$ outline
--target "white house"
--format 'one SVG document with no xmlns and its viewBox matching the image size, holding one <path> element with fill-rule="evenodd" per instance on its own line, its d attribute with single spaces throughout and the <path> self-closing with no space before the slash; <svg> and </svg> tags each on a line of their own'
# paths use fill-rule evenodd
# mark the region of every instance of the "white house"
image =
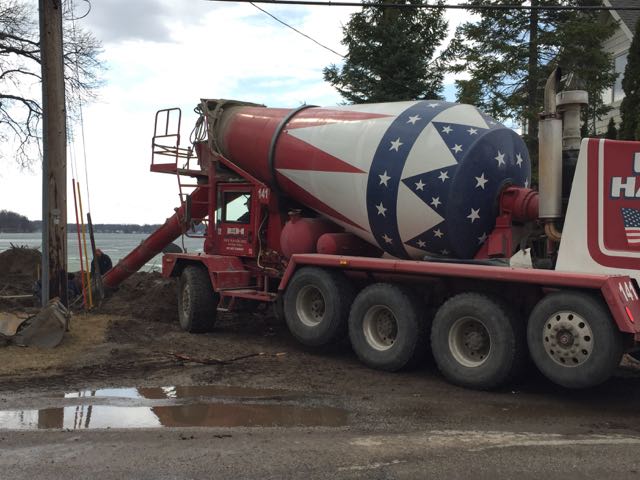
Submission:
<svg viewBox="0 0 640 480">
<path fill-rule="evenodd" d="M 613 88 L 608 89 L 603 92 L 603 99 L 606 104 L 613 107 L 607 116 L 599 120 L 596 124 L 597 133 L 605 133 L 610 118 L 613 117 L 618 126 L 621 120 L 619 108 L 624 95 L 622 88 L 622 79 L 627 62 L 627 58 L 630 45 L 634 35 L 637 23 L 640 18 L 640 11 L 620 10 L 610 10 L 609 12 L 613 18 L 618 24 L 618 28 L 614 35 L 603 44 L 605 50 L 609 52 L 614 60 L 614 67 L 617 75 L 617 79 Z M 640 0 L 604 0 L 605 6 L 616 8 L 638 6 Z"/>
</svg>

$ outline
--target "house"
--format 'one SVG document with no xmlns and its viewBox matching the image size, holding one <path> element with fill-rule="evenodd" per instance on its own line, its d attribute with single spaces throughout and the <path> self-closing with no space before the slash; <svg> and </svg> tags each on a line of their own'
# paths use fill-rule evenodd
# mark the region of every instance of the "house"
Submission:
<svg viewBox="0 0 640 480">
<path fill-rule="evenodd" d="M 603 92 L 603 100 L 605 104 L 611 106 L 612 110 L 604 117 L 596 122 L 596 131 L 600 134 L 605 132 L 610 118 L 613 117 L 618 126 L 621 121 L 619 108 L 624 95 L 622 88 L 622 80 L 627 62 L 627 57 L 630 45 L 634 35 L 637 23 L 640 18 L 640 11 L 622 10 L 610 10 L 609 13 L 618 24 L 618 28 L 612 37 L 603 43 L 604 50 L 610 53 L 614 61 L 614 66 L 617 77 L 616 81 L 613 87 L 608 89 Z M 603 0 L 605 6 L 614 8 L 633 7 L 638 6 L 638 0 Z"/>
</svg>

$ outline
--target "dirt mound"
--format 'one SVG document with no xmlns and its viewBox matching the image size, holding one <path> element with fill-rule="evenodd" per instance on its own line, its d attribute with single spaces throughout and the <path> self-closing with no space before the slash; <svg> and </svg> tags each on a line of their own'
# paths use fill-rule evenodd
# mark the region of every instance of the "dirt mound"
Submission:
<svg viewBox="0 0 640 480">
<path fill-rule="evenodd" d="M 17 247 L 13 246 L 8 250 L 0 252 L 0 310 L 10 311 L 14 309 L 33 305 L 33 299 L 27 298 L 13 298 L 17 296 L 30 295 L 34 292 L 34 285 L 37 279 L 39 269 L 41 262 L 41 254 L 38 250 L 26 247 Z"/>
<path fill-rule="evenodd" d="M 99 313 L 128 316 L 149 320 L 165 322 L 173 322 L 177 320 L 177 291 L 174 279 L 166 279 L 156 272 L 139 272 L 134 274 L 121 284 L 118 289 L 108 294 L 99 309 Z"/>
<path fill-rule="evenodd" d="M 13 247 L 0 253 L 0 281 L 6 281 L 10 280 L 12 276 L 16 275 L 23 276 L 30 276 L 35 279 L 37 274 L 38 269 L 41 263 L 41 254 L 38 250 L 26 247 Z"/>
</svg>

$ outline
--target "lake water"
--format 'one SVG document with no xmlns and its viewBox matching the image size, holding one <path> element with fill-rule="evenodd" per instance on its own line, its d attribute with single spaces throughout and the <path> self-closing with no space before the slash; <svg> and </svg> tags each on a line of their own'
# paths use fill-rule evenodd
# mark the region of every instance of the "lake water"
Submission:
<svg viewBox="0 0 640 480">
<path fill-rule="evenodd" d="M 95 233 L 96 246 L 111 257 L 114 265 L 130 252 L 146 238 L 148 234 Z M 38 233 L 0 233 L 0 252 L 11 248 L 11 244 L 18 246 L 27 246 L 41 250 L 42 234 Z M 80 271 L 80 258 L 77 237 L 77 233 L 68 233 L 68 263 L 67 270 L 71 272 Z M 175 243 L 188 252 L 201 252 L 204 239 L 185 237 L 176 239 Z M 139 270 L 145 271 L 160 270 L 161 266 L 161 255 L 157 255 Z M 91 250 L 89 238 L 87 234 L 87 247 Z"/>
</svg>

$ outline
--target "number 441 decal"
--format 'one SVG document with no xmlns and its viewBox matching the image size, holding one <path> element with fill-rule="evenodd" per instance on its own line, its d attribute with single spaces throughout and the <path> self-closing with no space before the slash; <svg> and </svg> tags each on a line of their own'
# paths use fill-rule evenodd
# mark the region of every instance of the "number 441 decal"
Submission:
<svg viewBox="0 0 640 480">
<path fill-rule="evenodd" d="M 623 299 L 628 303 L 639 299 L 639 298 L 631 281 L 624 281 L 619 283 L 618 289 Z"/>
</svg>

